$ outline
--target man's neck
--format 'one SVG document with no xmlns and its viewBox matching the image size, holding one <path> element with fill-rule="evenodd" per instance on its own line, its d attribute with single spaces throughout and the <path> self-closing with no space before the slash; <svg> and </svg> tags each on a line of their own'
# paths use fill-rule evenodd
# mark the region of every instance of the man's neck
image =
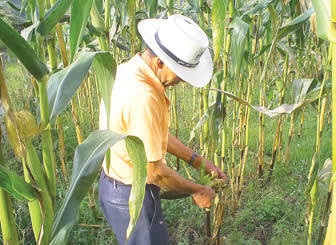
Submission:
<svg viewBox="0 0 336 245">
<path fill-rule="evenodd" d="M 146 49 L 144 53 L 141 54 L 141 57 L 144 61 L 151 69 L 158 78 L 158 69 L 155 62 L 155 58 L 157 58 L 157 56 L 153 55 L 152 52 L 151 53 L 149 49 Z"/>
<path fill-rule="evenodd" d="M 147 49 L 146 49 L 144 53 L 142 53 L 141 57 L 145 62 L 153 71 L 154 73 L 155 71 L 153 69 L 152 59 L 156 57 Z"/>
</svg>

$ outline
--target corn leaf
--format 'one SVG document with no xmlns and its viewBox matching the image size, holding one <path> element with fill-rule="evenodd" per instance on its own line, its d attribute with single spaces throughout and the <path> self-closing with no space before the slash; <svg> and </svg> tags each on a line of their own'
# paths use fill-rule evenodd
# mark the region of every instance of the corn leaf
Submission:
<svg viewBox="0 0 336 245">
<path fill-rule="evenodd" d="M 48 100 L 50 111 L 50 122 L 53 123 L 55 122 L 57 116 L 62 112 L 73 96 L 80 85 L 92 64 L 95 58 L 98 57 L 93 68 L 101 74 L 97 74 L 101 80 L 99 81 L 102 89 L 110 89 L 105 91 L 100 90 L 103 94 L 104 102 L 109 97 L 112 84 L 113 75 L 115 72 L 115 63 L 110 53 L 106 52 L 94 52 L 90 53 L 86 52 L 82 52 L 78 58 L 75 62 L 66 68 L 52 75 L 49 80 L 48 85 Z M 110 80 L 109 81 L 107 77 L 111 75 Z"/>
<path fill-rule="evenodd" d="M 147 177 L 147 160 L 144 148 L 142 141 L 138 138 L 134 136 L 128 136 L 125 140 L 127 150 L 133 163 L 132 184 L 132 189 L 130 194 L 129 203 L 130 222 L 128 226 L 127 231 L 126 239 L 128 240 L 136 224 L 138 218 L 140 214 L 141 208 L 144 198 L 145 192 L 145 188 Z"/>
<path fill-rule="evenodd" d="M 191 130 L 190 135 L 188 142 L 189 144 L 192 141 L 195 136 L 195 134 L 208 120 L 211 116 L 213 113 L 215 107 L 215 103 L 214 103 L 210 105 L 207 110 L 203 115 L 199 121 L 197 123 L 193 129 Z"/>
<path fill-rule="evenodd" d="M 16 56 L 30 73 L 38 80 L 40 80 L 49 73 L 48 69 L 40 60 L 38 56 L 31 46 L 26 42 L 22 36 L 7 24 L 0 18 L 0 39 Z"/>
<path fill-rule="evenodd" d="M 314 184 L 317 179 L 318 169 L 318 161 L 316 161 L 316 158 L 317 152 L 315 152 L 313 157 L 312 160 L 311 166 L 310 168 L 310 172 L 308 178 L 308 182 L 306 188 L 304 192 L 304 194 L 308 195 L 311 191 L 313 188 Z"/>
<path fill-rule="evenodd" d="M 234 67 L 232 68 L 235 70 L 236 74 L 240 71 L 241 63 L 242 65 L 242 60 L 246 45 L 247 38 L 247 34 L 249 30 L 249 25 L 241 19 L 237 17 L 230 23 L 231 24 L 227 27 L 232 28 L 232 58 Z"/>
<path fill-rule="evenodd" d="M 149 9 L 149 16 L 150 18 L 154 18 L 156 15 L 158 7 L 158 0 L 151 0 L 150 3 L 151 1 Z"/>
<path fill-rule="evenodd" d="M 210 135 L 211 133 L 210 142 L 210 152 L 214 152 L 216 148 L 220 146 L 219 142 L 220 138 L 220 129 L 222 124 L 223 118 L 223 111 L 221 97 L 221 93 L 218 92 L 216 96 L 217 96 L 216 101 L 214 105 L 214 109 L 210 118 Z"/>
<path fill-rule="evenodd" d="M 69 8 L 71 4 L 72 0 L 59 0 L 49 9 L 44 18 L 37 27 L 36 30 L 40 35 L 45 36 L 49 34 L 50 32 L 64 15 Z"/>
<path fill-rule="evenodd" d="M 32 201 L 36 199 L 37 199 L 37 197 L 34 189 L 30 184 L 26 183 L 22 177 L 8 170 L 2 166 L 0 166 L 0 188 L 2 188 L 12 195 L 17 199 L 21 201 L 25 200 Z"/>
<path fill-rule="evenodd" d="M 135 0 L 127 0 L 127 6 L 128 22 L 129 30 L 131 34 L 132 38 L 132 42 L 135 42 L 136 35 L 135 22 L 135 10 L 136 4 Z"/>
<path fill-rule="evenodd" d="M 212 26 L 213 44 L 214 52 L 215 58 L 214 56 L 214 61 L 216 61 L 217 60 L 222 46 L 223 46 L 224 38 L 224 28 L 226 12 L 227 0 L 214 0 L 211 14 Z"/>
<path fill-rule="evenodd" d="M 312 83 L 315 79 L 294 79 L 293 84 L 293 90 L 292 88 L 293 94 L 293 99 L 294 103 L 298 103 L 303 102 L 308 91 Z"/>
<path fill-rule="evenodd" d="M 278 107 L 274 109 L 268 109 L 263 106 L 256 106 L 251 104 L 245 100 L 240 98 L 237 96 L 229 92 L 217 89 L 211 88 L 208 90 L 218 91 L 225 94 L 225 95 L 241 104 L 246 105 L 253 109 L 266 115 L 270 117 L 274 117 L 283 114 L 290 114 L 295 111 L 319 99 L 320 93 L 320 88 L 316 88 L 312 90 L 307 94 L 305 99 L 304 101 L 300 103 L 290 104 L 283 104 Z M 331 86 L 332 85 L 328 84 L 324 87 L 323 95 L 327 95 L 331 90 Z"/>
<path fill-rule="evenodd" d="M 320 181 L 323 181 L 328 178 L 332 176 L 332 161 L 329 157 L 328 159 L 326 159 L 323 166 L 321 170 L 318 171 L 318 176 Z"/>
<path fill-rule="evenodd" d="M 302 27 L 302 26 L 305 22 L 309 20 L 310 16 L 313 14 L 314 10 L 315 9 L 311 8 L 306 11 L 291 21 L 280 27 L 279 32 L 277 37 L 278 39 L 279 40 L 286 36 L 290 33 L 295 31 Z"/>
<path fill-rule="evenodd" d="M 113 1 L 113 4 L 116 10 L 119 12 L 120 16 L 120 24 L 121 30 L 124 29 L 125 26 L 127 21 L 127 1 Z"/>
<path fill-rule="evenodd" d="M 35 29 L 38 25 L 38 23 L 36 23 L 26 28 L 21 31 L 21 35 L 27 42 L 31 43 L 32 40 L 35 40 L 36 36 Z"/>
<path fill-rule="evenodd" d="M 17 9 L 15 5 L 8 0 L 2 0 L 0 3 L 0 16 L 8 18 L 9 20 L 17 25 L 23 24 L 27 22 L 27 20 L 26 20 L 20 16 L 20 9 Z"/>
<path fill-rule="evenodd" d="M 245 15 L 254 14 L 268 7 L 268 5 L 272 3 L 275 0 L 266 0 L 264 1 L 255 1 L 251 3 L 250 2 L 246 4 L 246 5 L 241 8 L 241 11 L 246 11 L 242 14 Z M 258 3 L 258 4 L 254 5 L 254 3 Z M 257 2 L 261 2 L 259 3 Z"/>
<path fill-rule="evenodd" d="M 81 41 L 84 33 L 90 12 L 93 0 L 88 0 L 84 1 L 78 0 L 73 0 L 72 3 L 71 8 L 70 29 L 70 56 L 71 64 L 73 60 L 78 48 Z"/>
<path fill-rule="evenodd" d="M 331 21 L 331 7 L 330 0 L 312 0 L 312 3 L 316 13 L 317 29 L 316 27 L 318 37 L 319 37 L 325 40 L 328 40 L 329 33 Z"/>
<path fill-rule="evenodd" d="M 66 195 L 63 203 L 53 225 L 51 245 L 65 244 L 66 241 L 71 229 L 75 223 L 77 218 L 81 201 L 87 193 L 95 180 L 101 167 L 102 162 L 106 151 L 116 143 L 126 138 L 127 149 L 128 149 L 133 165 L 133 184 L 134 184 L 130 198 L 130 203 L 134 203 L 130 209 L 132 219 L 131 220 L 132 224 L 135 224 L 137 219 L 136 214 L 141 211 L 144 192 L 143 191 L 147 176 L 146 165 L 147 167 L 147 161 L 145 157 L 143 160 L 144 152 L 144 148 L 140 140 L 132 136 L 128 136 L 116 133 L 109 130 L 94 131 L 85 141 L 76 148 L 71 183 Z"/>
<path fill-rule="evenodd" d="M 115 80 L 116 72 L 117 65 L 111 54 L 106 52 L 107 53 L 102 53 L 99 55 L 97 55 L 93 62 L 92 67 L 93 72 L 94 72 L 97 77 L 99 89 L 99 92 L 104 102 L 105 107 L 107 114 L 107 118 L 111 117 L 110 116 L 111 98 L 112 92 L 112 88 Z"/>
</svg>

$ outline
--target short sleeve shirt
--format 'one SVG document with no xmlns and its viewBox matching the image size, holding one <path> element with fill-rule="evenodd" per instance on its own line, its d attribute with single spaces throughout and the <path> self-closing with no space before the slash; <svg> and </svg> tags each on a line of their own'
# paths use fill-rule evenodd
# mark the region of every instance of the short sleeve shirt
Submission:
<svg viewBox="0 0 336 245">
<path fill-rule="evenodd" d="M 165 94 L 164 87 L 151 69 L 144 61 L 138 53 L 132 59 L 125 63 L 118 66 L 115 83 L 113 89 L 111 98 L 110 125 L 110 130 L 120 133 L 137 136 L 143 141 L 147 159 L 150 162 L 157 161 L 165 158 L 168 142 L 169 114 L 169 100 Z M 120 141 L 111 148 L 111 160 L 109 170 L 104 159 L 103 167 L 106 174 L 126 184 L 132 184 L 132 163 L 128 154 L 124 141 Z M 100 108 L 99 129 L 107 129 L 107 114 L 102 100 Z"/>
</svg>

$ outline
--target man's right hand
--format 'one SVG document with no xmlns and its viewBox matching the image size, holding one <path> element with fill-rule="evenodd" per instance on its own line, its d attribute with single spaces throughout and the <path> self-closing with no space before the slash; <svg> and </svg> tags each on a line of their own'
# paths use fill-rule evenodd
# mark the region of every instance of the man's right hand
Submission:
<svg viewBox="0 0 336 245">
<path fill-rule="evenodd" d="M 212 201 L 216 194 L 210 187 L 206 186 L 202 186 L 199 191 L 195 192 L 196 193 L 192 194 L 192 198 L 194 203 L 201 208 L 210 208 L 212 205 Z"/>
</svg>

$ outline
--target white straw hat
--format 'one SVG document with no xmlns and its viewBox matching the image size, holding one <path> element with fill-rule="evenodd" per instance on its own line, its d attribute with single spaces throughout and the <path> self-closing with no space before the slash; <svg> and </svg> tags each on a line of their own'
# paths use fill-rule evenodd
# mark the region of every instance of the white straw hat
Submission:
<svg viewBox="0 0 336 245">
<path fill-rule="evenodd" d="M 167 19 L 147 19 L 139 22 L 138 29 L 142 37 L 151 50 L 178 76 L 185 81 L 196 87 L 202 87 L 209 83 L 213 72 L 213 62 L 208 48 L 209 44 L 208 38 L 202 29 L 191 19 L 181 15 L 177 14 L 171 16 Z"/>
</svg>

